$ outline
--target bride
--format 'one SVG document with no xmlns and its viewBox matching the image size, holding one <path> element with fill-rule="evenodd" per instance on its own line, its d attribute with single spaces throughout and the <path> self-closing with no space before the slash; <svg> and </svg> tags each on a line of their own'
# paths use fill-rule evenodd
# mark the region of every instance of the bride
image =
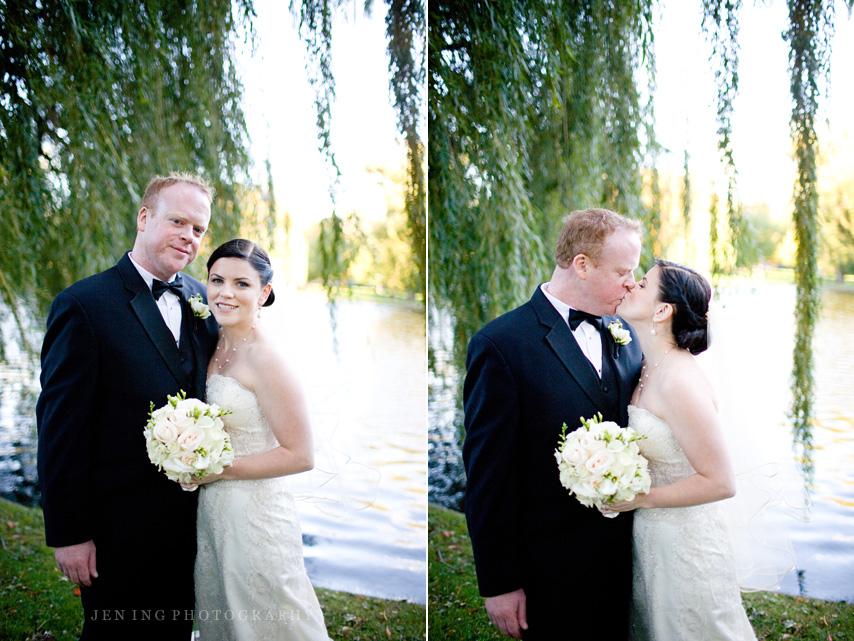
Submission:
<svg viewBox="0 0 854 641">
<path fill-rule="evenodd" d="M 653 488 L 633 500 L 612 505 L 605 512 L 635 511 L 633 534 L 634 559 L 632 641 L 669 641 L 756 640 L 743 607 L 737 582 L 735 561 L 724 521 L 715 502 L 735 495 L 735 477 L 722 435 L 714 391 L 693 356 L 706 350 L 708 344 L 707 313 L 712 288 L 696 270 L 659 259 L 656 264 L 620 306 L 618 313 L 635 328 L 646 359 L 629 408 L 629 425 L 645 438 L 637 443 L 648 461 Z"/>
<path fill-rule="evenodd" d="M 207 400 L 233 412 L 223 417 L 234 451 L 234 464 L 219 475 L 207 475 L 197 482 L 201 487 L 197 518 L 197 555 L 195 573 L 196 615 L 201 641 L 246 641 L 258 639 L 329 641 L 321 609 L 304 567 L 301 533 L 294 502 L 282 477 L 313 469 L 312 438 L 306 403 L 297 380 L 275 348 L 270 330 L 259 324 L 260 308 L 273 303 L 272 268 L 265 250 L 249 240 L 235 239 L 217 248 L 208 260 L 208 305 L 221 328 L 217 347 L 208 368 Z"/>
</svg>

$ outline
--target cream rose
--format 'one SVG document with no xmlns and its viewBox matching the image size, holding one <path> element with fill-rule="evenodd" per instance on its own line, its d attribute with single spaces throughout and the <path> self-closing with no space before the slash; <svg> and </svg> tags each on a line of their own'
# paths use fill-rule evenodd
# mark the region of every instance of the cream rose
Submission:
<svg viewBox="0 0 854 641">
<path fill-rule="evenodd" d="M 195 421 L 191 416 L 187 416 L 185 412 L 176 412 L 178 411 L 172 413 L 172 414 L 168 420 L 174 425 L 179 436 L 183 434 L 183 432 L 191 427 L 195 425 Z"/>
<path fill-rule="evenodd" d="M 587 451 L 578 443 L 572 444 L 568 443 L 562 453 L 562 459 L 571 466 L 579 465 L 585 462 L 589 455 Z"/>
<path fill-rule="evenodd" d="M 585 466 L 593 475 L 602 475 L 607 472 L 613 461 L 613 455 L 605 449 L 592 453 L 590 458 L 586 461 Z"/>
<path fill-rule="evenodd" d="M 155 424 L 152 431 L 155 439 L 162 443 L 170 443 L 175 441 L 178 436 L 178 431 L 176 427 L 173 423 L 164 420 L 164 421 Z"/>
<path fill-rule="evenodd" d="M 197 427 L 193 426 L 185 430 L 178 438 L 177 442 L 181 449 L 187 452 L 192 452 L 196 450 L 204 438 L 204 432 Z"/>
</svg>

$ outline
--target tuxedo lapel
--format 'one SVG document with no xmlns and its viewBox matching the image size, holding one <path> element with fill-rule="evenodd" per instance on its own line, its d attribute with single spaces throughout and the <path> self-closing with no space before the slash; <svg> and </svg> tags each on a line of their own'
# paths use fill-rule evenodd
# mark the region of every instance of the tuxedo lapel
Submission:
<svg viewBox="0 0 854 641">
<path fill-rule="evenodd" d="M 204 293 L 195 289 L 189 279 L 185 279 L 185 285 L 182 299 L 184 324 L 192 350 L 194 366 L 194 380 L 197 396 L 201 398 L 205 391 L 208 365 L 207 352 L 202 342 L 202 338 L 206 331 L 205 322 L 195 315 L 189 303 L 189 298 L 197 294 Z"/>
<path fill-rule="evenodd" d="M 129 258 L 126 254 L 117 265 L 125 286 L 132 296 L 130 303 L 131 308 L 148 336 L 172 374 L 179 383 L 185 380 L 185 376 L 180 367 L 180 355 L 174 337 L 164 321 L 162 316 L 152 295 L 142 278 L 131 263 Z"/>
<path fill-rule="evenodd" d="M 541 324 L 550 329 L 545 338 L 555 355 L 561 362 L 567 371 L 586 395 L 597 408 L 608 401 L 602 389 L 600 379 L 594 368 L 582 351 L 568 326 L 538 287 L 531 301 L 539 318 Z"/>
</svg>

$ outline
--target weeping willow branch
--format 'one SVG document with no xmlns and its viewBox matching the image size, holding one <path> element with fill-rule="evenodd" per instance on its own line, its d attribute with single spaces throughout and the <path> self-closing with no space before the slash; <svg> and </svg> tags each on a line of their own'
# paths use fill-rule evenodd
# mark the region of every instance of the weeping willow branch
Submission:
<svg viewBox="0 0 854 641">
<path fill-rule="evenodd" d="M 411 244 L 416 260 L 421 294 L 426 301 L 426 277 L 427 273 L 426 250 L 426 194 L 424 170 L 424 149 L 418 130 L 419 120 L 422 114 L 422 90 L 425 79 L 425 36 L 426 18 L 423 1 L 419 0 L 391 0 L 386 19 L 391 82 L 395 106 L 398 112 L 398 127 L 405 137 L 407 150 L 407 187 L 405 201 Z"/>
<path fill-rule="evenodd" d="M 2 301 L 14 310 L 21 300 L 34 301 L 42 313 L 57 292 L 75 280 L 109 267 L 132 242 L 136 232 L 135 215 L 144 186 L 151 177 L 174 170 L 194 171 L 208 177 L 218 190 L 208 240 L 235 235 L 245 221 L 239 202 L 249 175 L 245 125 L 240 103 L 242 90 L 233 61 L 235 39 L 253 40 L 251 0 L 210 0 L 202 5 L 158 0 L 143 3 L 69 2 L 62 0 L 19 0 L 0 3 L 0 47 L 3 67 L 0 76 L 0 226 L 5 232 L 0 248 L 0 271 L 15 288 L 15 299 L 0 287 Z"/>
<path fill-rule="evenodd" d="M 643 132 L 650 109 L 644 109 L 636 83 L 638 72 L 652 62 L 652 0 L 632 3 L 596 1 L 586 3 L 500 0 L 446 0 L 429 4 L 428 63 L 428 183 L 430 210 L 430 294 L 432 304 L 452 318 L 453 344 L 447 347 L 461 371 L 467 341 L 484 323 L 528 299 L 537 283 L 547 279 L 553 265 L 552 249 L 564 217 L 575 209 L 602 205 L 643 220 L 649 213 L 643 205 Z"/>
<path fill-rule="evenodd" d="M 739 26 L 738 14 L 741 8 L 741 0 L 703 0 L 703 29 L 712 42 L 713 57 L 717 59 L 715 66 L 715 76 L 718 87 L 717 116 L 718 126 L 718 145 L 727 181 L 726 201 L 727 205 L 727 219 L 730 242 L 728 248 L 731 253 L 723 263 L 722 256 L 713 258 L 713 274 L 743 265 L 746 257 L 745 244 L 749 241 L 744 232 L 744 223 L 738 198 L 737 179 L 738 174 L 735 161 L 732 137 L 732 122 L 733 104 L 738 93 L 739 78 L 738 74 L 739 46 L 738 42 Z"/>
<path fill-rule="evenodd" d="M 691 228 L 692 188 L 689 167 L 690 156 L 686 147 L 684 151 L 683 162 L 683 178 L 680 198 L 683 222 L 685 226 L 685 235 L 688 240 L 691 236 Z"/>
<path fill-rule="evenodd" d="M 407 143 L 407 187 L 405 201 L 411 245 L 420 276 L 421 295 L 426 295 L 426 210 L 423 159 L 423 146 L 418 130 L 418 120 L 422 111 L 421 87 L 424 80 L 424 6 L 422 0 L 388 0 L 388 11 L 386 21 L 391 85 L 400 130 Z M 291 0 L 291 10 L 299 16 L 299 32 L 307 48 L 307 69 L 309 80 L 315 92 L 319 149 L 330 169 L 329 194 L 333 204 L 333 213 L 322 225 L 320 241 L 332 244 L 321 248 L 322 276 L 330 299 L 346 283 L 349 264 L 334 253 L 335 247 L 353 245 L 359 239 L 338 237 L 348 228 L 335 208 L 341 175 L 334 153 L 331 134 L 332 108 L 335 98 L 335 81 L 332 66 L 333 23 L 336 12 L 350 0 Z M 370 0 L 365 3 L 365 12 L 369 12 L 372 4 Z"/>
<path fill-rule="evenodd" d="M 824 4 L 819 0 L 788 0 L 789 24 L 785 36 L 789 43 L 790 86 L 793 104 L 790 126 L 797 164 L 797 177 L 794 189 L 794 219 L 797 248 L 795 275 L 797 290 L 795 346 L 793 361 L 793 398 L 791 412 L 796 439 L 805 451 L 805 460 L 809 460 L 808 452 L 812 447 L 812 410 L 814 390 L 812 338 L 820 309 L 820 286 L 817 262 L 818 256 L 819 222 L 816 162 L 818 143 L 815 125 L 819 107 L 820 80 L 827 72 L 833 21 L 833 2 Z"/>
</svg>

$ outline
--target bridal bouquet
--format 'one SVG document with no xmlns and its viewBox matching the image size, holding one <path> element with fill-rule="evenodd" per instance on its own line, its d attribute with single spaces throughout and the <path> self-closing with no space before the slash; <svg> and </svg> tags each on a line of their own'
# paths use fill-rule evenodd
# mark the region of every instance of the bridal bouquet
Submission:
<svg viewBox="0 0 854 641">
<path fill-rule="evenodd" d="M 640 453 L 636 441 L 644 438 L 630 428 L 623 428 L 612 422 L 602 422 L 602 415 L 587 420 L 581 418 L 582 427 L 566 435 L 568 425 L 564 424 L 555 454 L 560 474 L 560 483 L 586 507 L 600 507 L 615 502 L 633 499 L 636 494 L 650 492 L 650 478 L 647 467 L 648 462 Z M 609 518 L 617 514 L 609 514 Z"/>
<path fill-rule="evenodd" d="M 200 478 L 208 474 L 221 473 L 233 460 L 230 438 L 225 431 L 221 417 L 231 412 L 215 405 L 209 405 L 195 398 L 187 398 L 183 389 L 177 396 L 168 396 L 168 403 L 155 411 L 152 401 L 148 421 L 144 430 L 149 459 L 173 481 L 188 483 L 192 477 Z"/>
</svg>

